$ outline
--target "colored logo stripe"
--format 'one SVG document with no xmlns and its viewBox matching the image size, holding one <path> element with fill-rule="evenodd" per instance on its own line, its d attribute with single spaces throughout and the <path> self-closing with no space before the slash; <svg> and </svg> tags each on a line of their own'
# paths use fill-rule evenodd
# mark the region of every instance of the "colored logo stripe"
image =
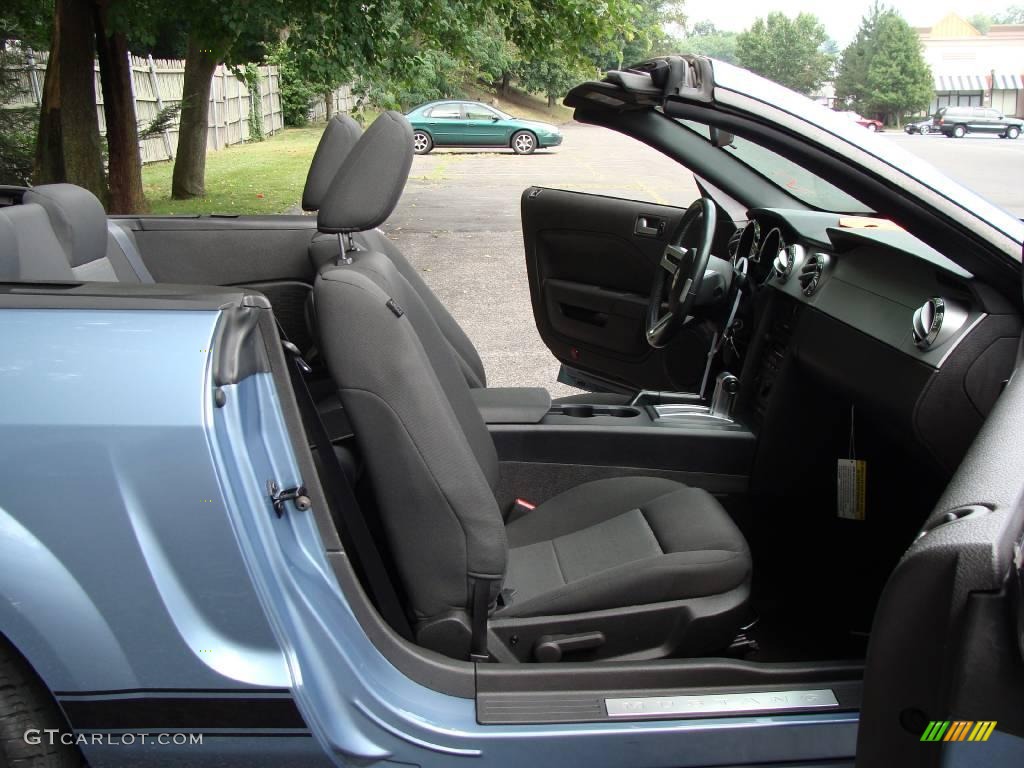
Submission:
<svg viewBox="0 0 1024 768">
<path fill-rule="evenodd" d="M 921 737 L 921 741 L 940 741 L 950 725 L 949 721 L 931 721 Z"/>
<path fill-rule="evenodd" d="M 963 741 L 974 723 L 971 721 L 954 721 L 951 726 L 946 735 L 943 741 Z"/>
<path fill-rule="evenodd" d="M 969 741 L 987 741 L 994 730 L 997 723 L 996 721 L 979 721 L 968 738 Z"/>
<path fill-rule="evenodd" d="M 997 725 L 997 721 L 930 721 L 921 737 L 921 742 L 933 742 L 944 741 L 949 742 L 972 741 L 980 742 L 987 741 Z"/>
</svg>

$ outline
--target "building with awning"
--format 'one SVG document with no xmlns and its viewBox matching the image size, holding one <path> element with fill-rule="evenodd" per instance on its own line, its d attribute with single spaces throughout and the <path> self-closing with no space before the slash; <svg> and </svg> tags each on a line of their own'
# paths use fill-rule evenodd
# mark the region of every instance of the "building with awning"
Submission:
<svg viewBox="0 0 1024 768">
<path fill-rule="evenodd" d="M 945 106 L 990 106 L 1009 116 L 1024 116 L 1024 25 L 992 25 L 985 35 L 957 14 L 949 14 L 932 27 L 917 29 L 923 54 L 933 73 L 935 91 L 930 107 L 930 114 Z"/>
</svg>

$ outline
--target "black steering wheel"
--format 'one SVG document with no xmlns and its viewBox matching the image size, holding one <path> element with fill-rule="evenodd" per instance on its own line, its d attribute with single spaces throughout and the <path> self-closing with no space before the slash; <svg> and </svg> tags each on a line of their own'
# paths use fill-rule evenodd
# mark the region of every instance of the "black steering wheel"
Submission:
<svg viewBox="0 0 1024 768">
<path fill-rule="evenodd" d="M 710 198 L 701 197 L 688 207 L 664 251 L 653 281 L 648 307 L 646 325 L 646 338 L 651 347 L 661 348 L 667 345 L 681 328 L 693 306 L 709 262 L 712 243 L 716 228 L 716 207 Z M 699 226 L 699 240 L 695 246 L 684 247 L 691 229 Z M 663 312 L 667 283 L 667 311 Z"/>
</svg>

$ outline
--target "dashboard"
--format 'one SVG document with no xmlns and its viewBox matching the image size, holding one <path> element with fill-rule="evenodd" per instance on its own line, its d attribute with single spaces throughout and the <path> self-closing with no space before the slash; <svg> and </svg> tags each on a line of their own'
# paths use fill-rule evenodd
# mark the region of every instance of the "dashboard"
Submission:
<svg viewBox="0 0 1024 768">
<path fill-rule="evenodd" d="M 749 210 L 749 220 L 732 242 L 732 263 L 745 258 L 748 275 L 760 286 L 778 291 L 801 303 L 810 306 L 931 367 L 938 368 L 988 312 L 971 275 L 949 259 L 888 222 L 826 213 L 772 209 Z"/>
<path fill-rule="evenodd" d="M 748 211 L 748 222 L 729 239 L 733 268 L 745 270 L 757 306 L 763 307 L 744 370 L 746 401 L 750 403 L 749 422 L 756 428 L 769 427 L 774 414 L 798 414 L 820 397 L 831 403 L 853 403 L 924 449 L 947 471 L 954 469 L 1012 371 L 1022 330 L 1018 308 L 951 260 L 888 222 L 828 213 L 763 208 Z M 789 423 L 775 426 L 786 435 Z"/>
</svg>

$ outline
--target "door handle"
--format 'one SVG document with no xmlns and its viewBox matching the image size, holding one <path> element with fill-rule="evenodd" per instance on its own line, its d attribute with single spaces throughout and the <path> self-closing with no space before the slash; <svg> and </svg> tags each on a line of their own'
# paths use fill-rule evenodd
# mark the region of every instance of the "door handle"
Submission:
<svg viewBox="0 0 1024 768">
<path fill-rule="evenodd" d="M 646 215 L 639 215 L 636 220 L 634 230 L 634 234 L 640 236 L 657 238 L 663 234 L 666 226 L 666 220 L 657 217 Z"/>
</svg>

